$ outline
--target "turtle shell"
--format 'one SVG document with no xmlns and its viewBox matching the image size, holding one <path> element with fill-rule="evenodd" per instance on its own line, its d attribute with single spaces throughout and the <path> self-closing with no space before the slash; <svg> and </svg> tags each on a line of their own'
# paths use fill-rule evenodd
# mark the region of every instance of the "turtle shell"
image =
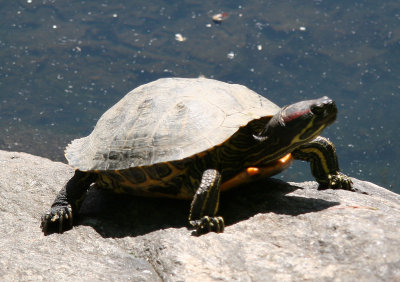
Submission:
<svg viewBox="0 0 400 282">
<path fill-rule="evenodd" d="M 265 116 L 272 116 L 281 109 L 270 101 L 244 86 L 236 84 L 230 84 L 206 78 L 164 78 L 138 87 L 130 92 L 117 103 L 102 115 L 93 131 L 89 136 L 74 140 L 67 147 L 65 153 L 70 165 L 82 171 L 99 170 L 119 170 L 134 167 L 151 165 L 156 163 L 180 160 L 210 149 L 225 142 L 242 126 L 255 119 Z"/>
</svg>

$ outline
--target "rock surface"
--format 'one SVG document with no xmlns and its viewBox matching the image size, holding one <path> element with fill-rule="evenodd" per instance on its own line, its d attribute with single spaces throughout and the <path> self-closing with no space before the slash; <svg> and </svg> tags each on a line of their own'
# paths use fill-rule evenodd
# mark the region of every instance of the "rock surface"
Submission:
<svg viewBox="0 0 400 282">
<path fill-rule="evenodd" d="M 221 195 L 220 213 L 225 219 L 227 226 L 223 234 L 212 233 L 199 237 L 193 236 L 186 225 L 190 202 L 159 199 L 135 198 L 94 189 L 90 190 L 74 229 L 61 234 L 43 235 L 39 227 L 41 214 L 49 208 L 58 190 L 73 175 L 73 170 L 67 165 L 27 154 L 0 151 L 0 280 L 47 280 L 182 281 L 289 281 L 297 280 L 328 281 L 400 281 L 400 196 L 371 183 L 353 179 L 358 192 L 351 192 L 340 190 L 317 190 L 316 182 L 288 183 L 272 179 L 249 185 Z"/>
</svg>

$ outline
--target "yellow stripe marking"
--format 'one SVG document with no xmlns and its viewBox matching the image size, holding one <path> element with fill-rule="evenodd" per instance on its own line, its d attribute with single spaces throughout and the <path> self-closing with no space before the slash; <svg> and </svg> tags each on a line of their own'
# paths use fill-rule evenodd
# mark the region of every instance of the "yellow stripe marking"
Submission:
<svg viewBox="0 0 400 282">
<path fill-rule="evenodd" d="M 325 156 L 321 151 L 315 148 L 306 148 L 308 149 L 303 149 L 300 151 L 307 153 L 313 153 L 317 155 L 321 162 L 322 167 L 326 175 L 330 174 L 329 173 L 329 170 L 327 164 Z"/>
</svg>

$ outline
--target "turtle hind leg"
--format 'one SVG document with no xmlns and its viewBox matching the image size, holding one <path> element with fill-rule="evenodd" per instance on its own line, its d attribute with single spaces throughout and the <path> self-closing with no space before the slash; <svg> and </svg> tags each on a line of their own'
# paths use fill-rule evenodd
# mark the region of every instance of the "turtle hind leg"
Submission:
<svg viewBox="0 0 400 282">
<path fill-rule="evenodd" d="M 219 202 L 221 174 L 216 169 L 211 169 L 204 171 L 199 188 L 197 190 L 191 205 L 189 220 L 190 224 L 195 228 L 198 235 L 207 233 L 212 231 L 218 233 L 224 231 L 224 221 L 222 217 L 215 216 L 218 210 Z"/>
<path fill-rule="evenodd" d="M 338 189 L 353 190 L 351 179 L 347 176 L 339 171 L 338 161 L 335 147 L 333 143 L 326 138 L 319 136 L 310 142 L 303 145 L 291 153 L 295 159 L 304 160 L 310 162 L 311 171 L 316 181 L 320 184 L 322 188 L 329 188 Z"/>
<path fill-rule="evenodd" d="M 66 230 L 71 229 L 73 225 L 73 217 L 79 210 L 80 206 L 84 199 L 87 191 L 90 186 L 96 179 L 95 174 L 83 172 L 78 170 L 76 170 L 74 175 L 59 192 L 51 207 L 50 211 L 44 214 L 41 219 L 41 226 L 42 230 L 46 235 L 55 232 L 61 233 Z"/>
</svg>

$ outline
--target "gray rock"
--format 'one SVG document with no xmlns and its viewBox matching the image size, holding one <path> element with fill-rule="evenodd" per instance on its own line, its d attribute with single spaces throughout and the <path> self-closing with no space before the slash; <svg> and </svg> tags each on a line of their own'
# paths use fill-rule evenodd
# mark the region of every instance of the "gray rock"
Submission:
<svg viewBox="0 0 400 282">
<path fill-rule="evenodd" d="M 201 281 L 282 281 L 304 280 L 321 281 L 400 281 L 400 196 L 371 183 L 353 179 L 358 192 L 338 190 L 317 190 L 316 182 L 288 183 L 271 179 L 248 185 L 223 194 L 221 198 L 220 213 L 225 219 L 227 226 L 223 234 L 212 233 L 198 237 L 192 235 L 187 223 L 190 202 L 161 199 L 137 198 L 114 194 L 96 189 L 90 189 L 74 228 L 62 234 L 43 235 L 40 229 L 40 217 L 50 206 L 60 188 L 73 175 L 73 170 L 67 165 L 27 154 L 0 151 L 0 280 L 64 280 Z"/>
<path fill-rule="evenodd" d="M 145 259 L 136 257 L 128 250 L 119 247 L 115 240 L 108 238 L 104 238 L 92 228 L 84 226 L 78 226 L 70 232 L 48 236 L 43 236 L 40 227 L 41 214 L 49 207 L 61 185 L 72 176 L 73 170 L 69 166 L 42 158 L 23 153 L 16 153 L 0 151 L 0 263 L 0 281 L 39 280 L 65 281 L 88 280 L 112 280 L 159 281 L 160 279 L 151 266 Z"/>
</svg>

